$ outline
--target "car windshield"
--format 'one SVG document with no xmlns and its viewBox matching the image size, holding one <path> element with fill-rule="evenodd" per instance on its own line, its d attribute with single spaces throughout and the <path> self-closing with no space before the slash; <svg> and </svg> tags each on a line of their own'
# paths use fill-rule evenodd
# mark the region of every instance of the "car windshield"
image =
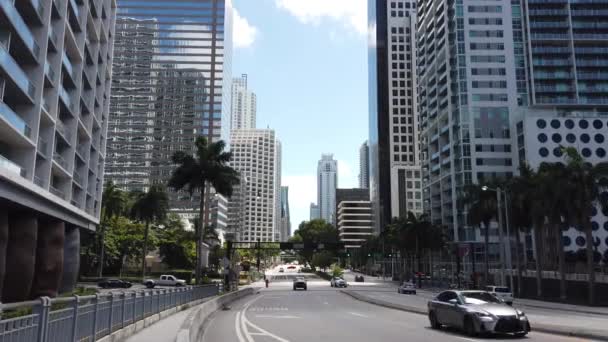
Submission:
<svg viewBox="0 0 608 342">
<path fill-rule="evenodd" d="M 509 288 L 505 287 L 496 287 L 494 291 L 494 292 L 501 293 L 509 293 L 512 291 Z"/>
<path fill-rule="evenodd" d="M 501 301 L 493 295 L 487 292 L 465 292 L 461 294 L 466 304 L 470 304 L 477 305 L 489 303 L 501 303 Z"/>
</svg>

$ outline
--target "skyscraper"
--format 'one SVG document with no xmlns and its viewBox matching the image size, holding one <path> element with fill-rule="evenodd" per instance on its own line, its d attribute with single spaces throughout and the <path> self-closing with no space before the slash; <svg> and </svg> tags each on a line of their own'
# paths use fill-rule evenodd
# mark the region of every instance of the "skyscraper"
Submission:
<svg viewBox="0 0 608 342">
<path fill-rule="evenodd" d="M 359 150 L 359 188 L 365 189 L 369 189 L 369 146 L 366 140 L 361 146 Z"/>
<path fill-rule="evenodd" d="M 291 229 L 290 214 L 288 194 L 289 194 L 289 188 L 286 186 L 281 186 L 281 194 L 280 198 L 281 202 L 281 209 L 280 213 L 281 221 L 281 237 L 280 241 L 287 241 L 291 235 Z"/>
<path fill-rule="evenodd" d="M 311 220 L 320 219 L 320 210 L 318 205 L 314 203 L 312 203 L 310 204 L 310 208 L 309 219 Z"/>
<path fill-rule="evenodd" d="M 423 169 L 425 206 L 433 223 L 443 225 L 452 241 L 480 241 L 479 231 L 467 227 L 463 204 L 458 202 L 458 196 L 468 184 L 483 182 L 495 178 L 506 178 L 512 175 L 511 135 L 509 118 L 518 105 L 525 103 L 526 98 L 518 93 L 525 90 L 525 83 L 516 82 L 521 71 L 518 63 L 524 63 L 523 54 L 520 10 L 511 10 L 511 6 L 520 7 L 506 0 L 486 4 L 469 4 L 465 6 L 437 1 L 424 1 L 419 3 L 418 69 L 419 74 L 420 108 L 424 163 Z M 439 13 L 434 13 L 436 2 L 446 4 L 436 8 Z M 423 32 L 422 27 L 430 28 Z M 426 40 L 429 35 L 434 38 Z"/>
<path fill-rule="evenodd" d="M 178 0 L 154 2 L 154 7 L 136 0 L 118 0 L 117 26 L 110 121 L 109 128 L 108 160 L 106 170 L 109 179 L 125 190 L 145 190 L 152 184 L 165 184 L 174 168 L 171 161 L 172 154 L 177 151 L 194 152 L 194 142 L 197 137 L 204 136 L 213 141 L 229 139 L 230 119 L 230 90 L 225 88 L 231 77 L 231 2 L 223 0 Z M 191 195 L 185 192 L 170 192 L 170 207 L 175 212 L 191 218 L 198 214 L 200 194 Z M 209 208 L 210 201 L 206 201 L 205 218 L 209 220 L 211 214 Z"/>
<path fill-rule="evenodd" d="M 320 218 L 331 224 L 335 224 L 336 197 L 336 189 L 338 180 L 337 177 L 337 161 L 333 159 L 333 154 L 323 154 L 321 159 L 318 163 L 317 174 L 317 184 L 318 190 L 317 194 L 318 198 L 317 205 L 318 205 Z"/>
<path fill-rule="evenodd" d="M 409 212 L 422 213 L 422 196 L 418 104 L 416 62 L 417 58 L 416 45 L 416 26 L 417 20 L 416 1 L 408 0 L 369 0 L 368 13 L 371 39 L 369 49 L 369 91 L 370 107 L 369 112 L 370 194 L 375 217 L 375 226 L 378 232 L 392 217 L 405 216 Z"/>
<path fill-rule="evenodd" d="M 369 199 L 369 191 L 364 188 L 357 188 L 353 189 L 336 189 L 337 214 L 336 225 L 338 232 L 340 241 L 345 243 L 345 248 L 349 249 L 356 248 L 360 248 L 365 242 L 373 233 L 373 224 L 371 206 Z"/>
<path fill-rule="evenodd" d="M 248 89 L 247 80 L 247 75 L 243 74 L 240 78 L 234 78 L 232 82 L 232 96 L 231 119 L 231 129 L 252 129 L 256 128 L 256 119 L 257 103 L 256 94 Z"/>
<path fill-rule="evenodd" d="M 116 8 L 111 0 L 87 1 L 0 1 L 0 137 L 0 267 L 0 302 L 20 301 L 41 296 L 56 296 L 59 290 L 70 291 L 75 284 L 80 260 L 80 231 L 95 231 L 100 215 L 108 115 Z"/>
<path fill-rule="evenodd" d="M 530 126 L 538 120 L 527 119 L 541 115 L 557 130 L 564 120 L 547 120 L 551 117 L 585 117 L 586 121 L 606 110 L 605 89 L 603 85 L 608 79 L 601 66 L 608 65 L 608 58 L 603 48 L 608 40 L 604 23 L 608 17 L 605 1 L 583 1 L 579 2 L 527 0 L 524 9 L 520 3 L 502 0 L 486 4 L 469 3 L 465 5 L 439 0 L 419 1 L 419 15 L 418 60 L 421 122 L 425 210 L 430 214 L 432 221 L 445 227 L 451 239 L 458 242 L 481 241 L 479 229 L 467 223 L 465 206 L 459 199 L 465 185 L 508 179 L 516 174 L 519 160 L 526 161 L 531 165 L 538 165 L 537 157 L 546 151 L 527 151 L 523 146 L 539 146 L 527 140 L 524 145 L 524 132 L 535 132 Z M 561 141 L 561 135 L 556 133 L 551 136 L 552 142 Z M 560 154 L 560 150 L 552 150 L 553 155 Z"/>
<path fill-rule="evenodd" d="M 231 134 L 231 149 L 233 156 L 231 166 L 241 173 L 242 177 L 247 178 L 246 190 L 243 196 L 245 200 L 245 211 L 243 219 L 243 228 L 240 234 L 242 241 L 275 241 L 280 234 L 277 217 L 281 214 L 277 210 L 280 205 L 277 194 L 280 194 L 280 183 L 278 183 L 280 172 L 279 150 L 280 146 L 273 130 L 269 129 L 252 129 L 248 130 L 233 130 Z"/>
</svg>

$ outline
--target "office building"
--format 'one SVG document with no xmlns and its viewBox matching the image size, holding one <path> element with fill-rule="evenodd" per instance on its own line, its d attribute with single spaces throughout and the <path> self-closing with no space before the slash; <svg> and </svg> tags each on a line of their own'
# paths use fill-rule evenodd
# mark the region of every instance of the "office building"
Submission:
<svg viewBox="0 0 608 342">
<path fill-rule="evenodd" d="M 288 241 L 291 235 L 291 224 L 290 220 L 289 199 L 289 188 L 286 186 L 281 186 L 280 207 L 280 213 L 281 223 L 280 227 L 281 237 L 280 241 Z"/>
<path fill-rule="evenodd" d="M 363 243 L 373 234 L 373 226 L 371 202 L 369 200 L 369 192 L 365 189 L 336 189 L 337 215 L 337 227 L 340 241 L 345 243 L 345 248 L 349 249 L 356 248 L 360 248 Z"/>
<path fill-rule="evenodd" d="M 359 182 L 359 188 L 369 189 L 369 146 L 367 140 L 361 146 L 359 150 L 359 174 L 358 178 Z"/>
<path fill-rule="evenodd" d="M 280 178 L 280 169 L 279 153 L 280 144 L 276 138 L 274 130 L 270 129 L 251 129 L 249 130 L 233 130 L 231 136 L 231 150 L 233 154 L 231 166 L 241 173 L 247 180 L 245 195 L 245 210 L 241 235 L 241 241 L 276 241 L 280 235 L 280 231 L 277 225 L 277 219 L 279 203 L 280 183 L 276 183 Z"/>
<path fill-rule="evenodd" d="M 321 218 L 320 213 L 320 209 L 318 205 L 313 203 L 311 203 L 310 206 L 310 212 L 309 216 L 310 220 L 320 219 Z"/>
<path fill-rule="evenodd" d="M 323 154 L 321 160 L 319 160 L 317 170 L 317 203 L 319 210 L 320 218 L 331 224 L 335 224 L 335 196 L 338 179 L 337 178 L 337 161 L 333 159 L 333 154 Z"/>
<path fill-rule="evenodd" d="M 233 235 L 236 241 L 242 241 L 241 236 L 244 231 L 244 221 L 246 205 L 247 182 L 248 182 L 247 178 L 242 175 L 242 173 L 239 173 L 239 182 L 233 189 L 233 193 L 228 202 L 228 223 L 227 232 Z"/>
<path fill-rule="evenodd" d="M 230 127 L 230 89 L 225 89 L 231 78 L 231 23 L 232 9 L 229 1 L 219 0 L 203 0 L 195 1 L 179 0 L 154 2 L 154 7 L 136 0 L 118 0 L 118 7 L 111 108 L 110 113 L 108 155 L 106 166 L 107 178 L 125 190 L 147 190 L 151 184 L 166 184 L 174 168 L 170 157 L 178 150 L 193 154 L 195 149 L 193 142 L 200 136 L 207 137 L 211 141 L 228 140 Z M 172 211 L 191 220 L 199 214 L 200 193 L 191 196 L 187 191 L 170 192 L 170 207 Z M 206 201 L 205 220 L 212 225 L 210 207 L 214 194 L 209 194 L 210 198 Z"/>
<path fill-rule="evenodd" d="M 575 147 L 586 161 L 595 164 L 602 162 L 608 162 L 608 148 L 606 142 L 608 138 L 608 117 L 593 110 L 580 110 L 576 112 L 567 111 L 551 108 L 531 110 L 527 108 L 515 114 L 513 130 L 516 134 L 514 141 L 514 148 L 517 154 L 519 163 L 526 162 L 532 169 L 536 169 L 544 162 L 550 163 L 565 162 L 562 147 Z M 598 204 L 593 210 L 591 221 L 596 251 L 603 257 L 608 258 L 608 211 L 604 211 Z M 573 226 L 563 232 L 563 242 L 565 251 L 585 254 L 586 244 L 586 237 L 584 233 Z M 544 246 L 541 254 L 545 255 L 545 260 L 554 260 L 550 256 L 555 245 Z M 531 245 L 527 247 L 527 260 L 533 260 L 534 253 Z M 601 195 L 608 196 L 608 192 L 604 191 Z"/>
<path fill-rule="evenodd" d="M 234 78 L 232 82 L 232 95 L 231 118 L 231 129 L 252 129 L 256 128 L 256 119 L 257 103 L 256 94 L 248 89 L 247 80 L 247 74 L 243 74 L 240 78 Z"/>
<path fill-rule="evenodd" d="M 369 0 L 368 14 L 370 31 L 369 54 L 369 117 L 370 191 L 375 219 L 375 228 L 378 233 L 393 217 L 404 216 L 409 212 L 422 213 L 422 194 L 417 81 L 418 77 L 416 70 L 417 53 L 416 42 L 417 37 L 416 30 L 417 17 L 416 2 L 409 0 Z"/>
<path fill-rule="evenodd" d="M 111 78 L 116 3 L 112 0 L 80 1 L 0 1 L 0 146 L 0 236 L 7 237 L 0 245 L 0 302 L 22 301 L 40 296 L 53 296 L 73 289 L 78 274 L 80 237 L 80 231 L 96 231 L 100 215 Z"/>
</svg>

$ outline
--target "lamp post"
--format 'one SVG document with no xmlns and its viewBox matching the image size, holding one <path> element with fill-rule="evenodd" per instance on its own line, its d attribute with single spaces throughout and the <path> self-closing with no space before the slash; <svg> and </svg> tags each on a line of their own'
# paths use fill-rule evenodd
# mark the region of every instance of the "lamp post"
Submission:
<svg viewBox="0 0 608 342">
<path fill-rule="evenodd" d="M 508 195 L 507 191 L 503 190 L 499 187 L 495 189 L 486 186 L 482 186 L 482 191 L 492 191 L 496 192 L 497 198 L 499 233 L 499 246 L 501 269 L 501 285 L 504 286 L 506 282 L 505 277 L 505 259 L 510 272 L 510 286 L 513 291 L 513 278 L 510 241 L 510 228 L 508 210 Z M 506 225 L 507 235 L 506 244 L 503 232 L 503 221 L 502 216 L 503 212 L 502 203 L 503 197 L 504 195 Z"/>
</svg>

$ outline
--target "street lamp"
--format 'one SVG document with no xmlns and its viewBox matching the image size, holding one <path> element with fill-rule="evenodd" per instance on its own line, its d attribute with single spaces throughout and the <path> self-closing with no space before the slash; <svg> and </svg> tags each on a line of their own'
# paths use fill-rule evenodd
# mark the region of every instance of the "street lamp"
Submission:
<svg viewBox="0 0 608 342">
<path fill-rule="evenodd" d="M 505 282 L 505 253 L 506 257 L 507 266 L 510 270 L 509 275 L 511 289 L 513 289 L 513 278 L 511 254 L 510 239 L 510 228 L 508 210 L 508 192 L 498 187 L 494 189 L 487 186 L 481 186 L 482 191 L 494 191 L 497 195 L 497 199 L 499 231 L 499 241 L 500 239 L 499 247 L 501 266 L 501 285 L 504 286 Z M 502 228 L 503 228 L 502 215 L 502 195 L 504 196 L 506 225 L 507 234 L 506 245 L 505 241 Z M 505 246 L 506 248 L 506 254 L 505 251 Z"/>
</svg>

